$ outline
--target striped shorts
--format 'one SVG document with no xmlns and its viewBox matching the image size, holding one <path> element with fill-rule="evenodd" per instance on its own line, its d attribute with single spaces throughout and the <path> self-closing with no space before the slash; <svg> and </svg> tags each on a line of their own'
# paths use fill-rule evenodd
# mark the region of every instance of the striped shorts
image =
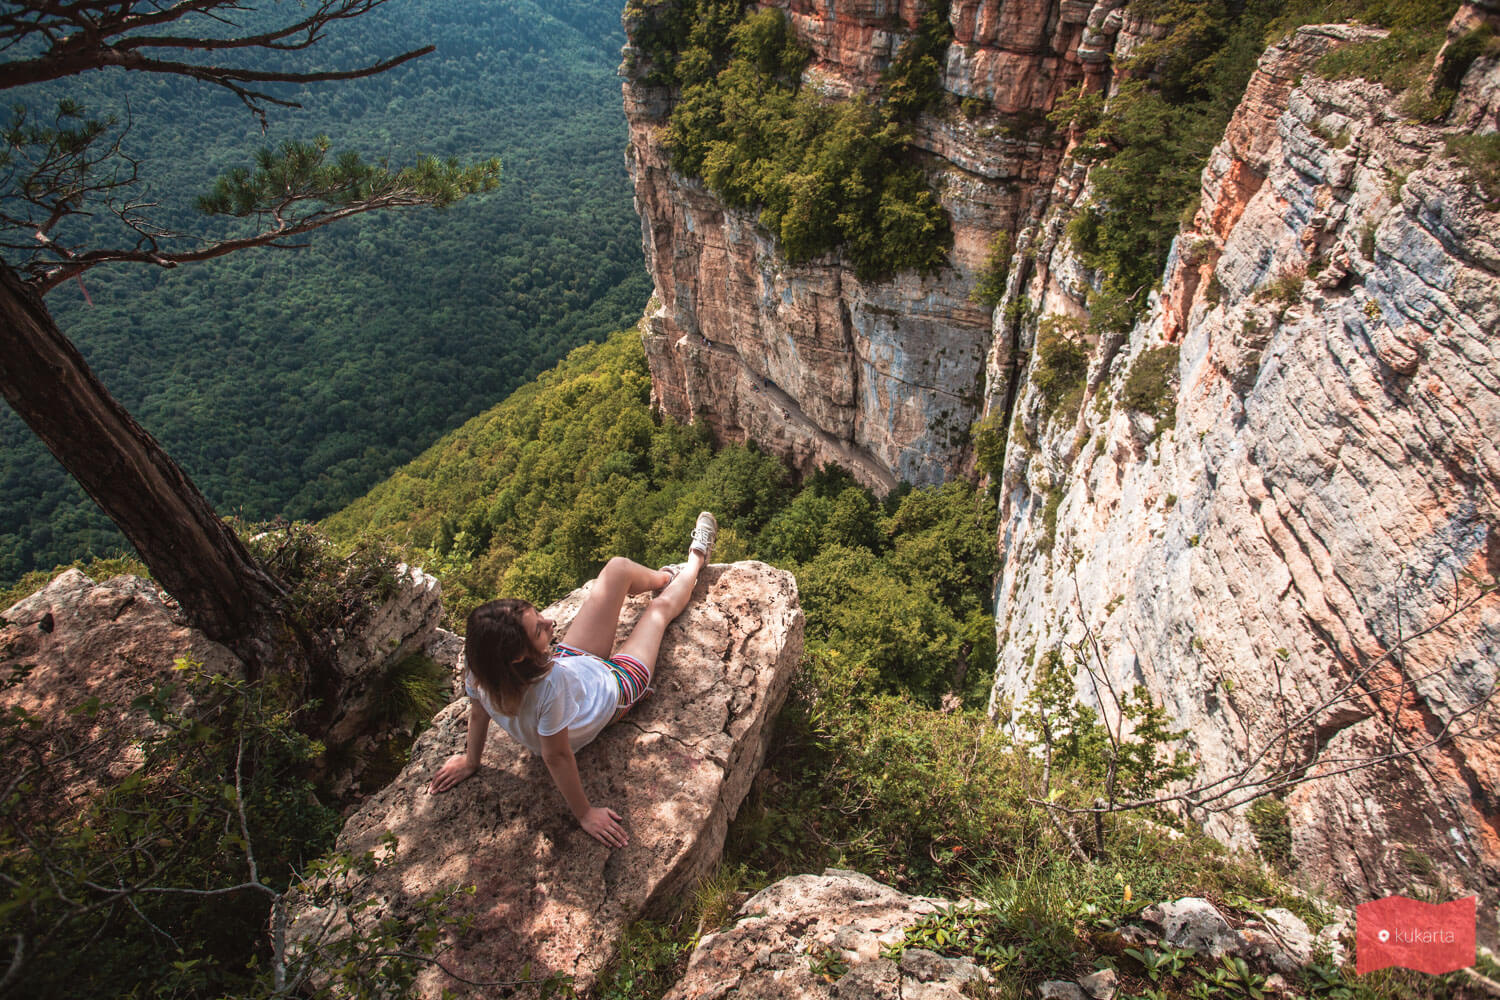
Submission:
<svg viewBox="0 0 1500 1000">
<path fill-rule="evenodd" d="M 642 661 L 627 654 L 617 654 L 609 658 L 603 658 L 558 642 L 555 647 L 561 654 L 571 656 L 592 656 L 606 665 L 614 675 L 619 691 L 619 711 L 615 717 L 617 719 L 648 693 L 651 674 Z"/>
</svg>

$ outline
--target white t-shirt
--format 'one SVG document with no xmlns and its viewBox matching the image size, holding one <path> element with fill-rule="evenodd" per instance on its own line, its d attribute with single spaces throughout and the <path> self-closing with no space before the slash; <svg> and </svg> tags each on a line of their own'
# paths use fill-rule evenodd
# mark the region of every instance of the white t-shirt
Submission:
<svg viewBox="0 0 1500 1000">
<path fill-rule="evenodd" d="M 619 707 L 619 688 L 613 672 L 602 660 L 591 655 L 567 655 L 553 653 L 551 669 L 527 688 L 517 714 L 513 716 L 502 714 L 467 673 L 464 690 L 471 699 L 477 699 L 492 719 L 514 739 L 539 755 L 543 752 L 540 739 L 567 729 L 571 747 L 575 752 L 592 741 L 614 717 Z"/>
</svg>

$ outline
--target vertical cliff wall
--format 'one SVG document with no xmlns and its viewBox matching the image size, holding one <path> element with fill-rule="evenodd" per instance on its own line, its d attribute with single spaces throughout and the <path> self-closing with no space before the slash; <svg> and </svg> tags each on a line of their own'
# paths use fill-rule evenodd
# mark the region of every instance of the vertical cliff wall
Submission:
<svg viewBox="0 0 1500 1000">
<path fill-rule="evenodd" d="M 1486 190 L 1446 143 L 1453 136 L 1496 131 L 1500 73 L 1492 56 L 1473 63 L 1446 125 L 1409 122 L 1394 94 L 1361 80 L 1330 82 L 1313 71 L 1327 48 L 1379 34 L 1368 27 L 1308 27 L 1266 52 L 1232 123 L 1203 176 L 1201 209 L 1179 240 L 1149 317 L 1116 343 L 1093 344 L 1086 396 L 1079 410 L 1047 416 L 1038 392 L 1029 385 L 1017 406 L 1005 463 L 997 616 L 1001 651 L 993 707 L 1002 720 L 1028 693 L 1040 655 L 1095 636 L 1103 648 L 1096 679 L 1080 666 L 1093 655 L 1067 653 L 1081 698 L 1112 712 L 1110 692 L 1142 683 L 1167 707 L 1211 780 L 1245 775 L 1246 788 L 1217 804 L 1246 800 L 1266 774 L 1322 778 L 1284 791 L 1299 869 L 1313 883 L 1360 901 L 1435 879 L 1484 893 L 1486 919 L 1500 884 L 1500 767 L 1492 693 L 1500 665 L 1500 599 L 1468 603 L 1500 569 L 1500 191 Z M 1047 314 L 1080 314 L 1089 282 L 1053 218 L 1036 230 L 1044 250 L 1035 275 L 1014 293 Z M 1121 402 L 1131 372 L 1167 344 L 1178 350 L 1166 396 L 1176 426 Z M 1232 816 L 1202 816 L 1224 837 L 1248 843 L 1246 828 Z M 1428 748 L 1444 734 L 1463 731 L 1465 738 Z"/>
<path fill-rule="evenodd" d="M 1043 216 L 1053 188 L 1063 143 L 1046 125 L 1045 113 L 1061 93 L 1103 68 L 1121 27 L 1121 1 L 1036 0 L 1004 5 L 960 0 L 952 5 L 953 38 L 941 80 L 952 109 L 920 119 L 913 130 L 913 153 L 929 173 L 953 225 L 952 265 L 927 278 L 908 272 L 884 282 L 860 281 L 840 255 L 789 265 L 753 213 L 728 209 L 698 181 L 674 173 L 661 138 L 676 94 L 647 82 L 653 68 L 639 51 L 627 46 L 624 97 L 631 138 L 627 155 L 643 229 L 646 260 L 657 290 L 642 327 L 658 402 L 672 416 L 707 421 L 722 440 L 754 440 L 807 468 L 832 460 L 848 467 L 866 484 L 883 491 L 900 481 L 937 482 L 961 470 L 969 427 L 984 409 L 987 369 L 993 365 L 992 309 L 970 299 L 996 235 L 1013 234 Z M 803 83 L 832 99 L 868 93 L 917 24 L 923 2 L 777 0 L 799 35 L 812 52 Z M 668 16 L 669 2 L 653 5 L 654 16 Z"/>
<path fill-rule="evenodd" d="M 1184 730 L 1207 781 L 1230 780 L 1216 807 L 1249 800 L 1275 770 L 1301 872 L 1313 883 L 1360 901 L 1441 876 L 1478 891 L 1500 891 L 1500 767 L 1492 693 L 1500 663 L 1500 597 L 1472 601 L 1500 570 L 1500 241 L 1500 199 L 1448 145 L 1451 137 L 1496 132 L 1500 82 L 1493 46 L 1473 64 L 1443 125 L 1410 122 L 1397 96 L 1372 83 L 1319 78 L 1320 54 L 1379 35 L 1372 27 L 1308 27 L 1268 49 L 1202 179 L 1202 200 L 1140 322 L 1127 332 L 1087 334 L 1088 299 L 1105 277 L 1083 265 L 1066 228 L 1090 196 L 1090 172 L 1040 120 L 1070 86 L 1112 91 L 1111 65 L 1152 34 L 1117 1 L 954 4 L 942 83 L 948 103 L 913 126 L 914 143 L 953 223 L 952 265 L 935 275 L 862 283 L 838 255 L 792 266 L 751 214 L 728 210 L 698 182 L 673 173 L 660 137 L 675 95 L 645 82 L 650 68 L 626 55 L 631 168 L 656 292 L 643 327 L 658 401 L 674 417 L 707 420 L 723 438 L 755 441 L 804 465 L 837 460 L 875 488 L 940 479 L 966 468 L 966 429 L 981 416 L 1006 442 L 999 482 L 1003 568 L 995 590 L 1000 655 L 991 711 L 1002 725 L 1027 696 L 1044 655 L 1061 651 L 1081 698 L 1115 715 L 1110 693 L 1143 684 Z M 803 81 L 831 98 L 868 91 L 917 20 L 916 4 L 780 2 L 814 56 Z M 1088 361 L 1080 399 L 1046 399 L 1046 331 L 1075 345 Z M 997 234 L 1014 247 L 1000 307 L 977 307 L 969 297 Z M 1195 815 L 1232 842 L 1251 843 L 1240 810 Z M 1450 36 L 1500 19 L 1495 2 L 1464 4 Z M 1075 644 L 1097 638 L 1101 659 L 1092 678 Z M 1158 390 L 1137 374 L 1166 361 Z"/>
</svg>

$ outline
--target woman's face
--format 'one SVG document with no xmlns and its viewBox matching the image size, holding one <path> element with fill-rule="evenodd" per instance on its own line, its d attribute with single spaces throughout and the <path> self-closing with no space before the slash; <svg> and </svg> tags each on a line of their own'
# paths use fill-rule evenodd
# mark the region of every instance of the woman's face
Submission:
<svg viewBox="0 0 1500 1000">
<path fill-rule="evenodd" d="M 522 614 L 522 626 L 538 660 L 545 660 L 549 654 L 553 636 L 555 624 L 551 619 L 544 618 L 533 608 L 528 607 Z"/>
</svg>

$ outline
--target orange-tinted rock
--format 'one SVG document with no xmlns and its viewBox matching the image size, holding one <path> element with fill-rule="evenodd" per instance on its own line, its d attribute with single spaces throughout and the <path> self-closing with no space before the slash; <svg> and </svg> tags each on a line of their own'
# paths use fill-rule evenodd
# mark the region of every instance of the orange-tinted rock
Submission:
<svg viewBox="0 0 1500 1000">
<path fill-rule="evenodd" d="M 792 266 L 752 213 L 728 209 L 698 182 L 674 173 L 660 139 L 674 95 L 644 83 L 628 58 L 624 95 L 631 140 L 627 155 L 643 225 L 646 261 L 655 283 L 654 305 L 642 325 L 656 402 L 679 420 L 706 420 L 721 439 L 756 442 L 807 469 L 831 460 L 848 466 L 862 482 L 883 491 L 900 481 L 938 482 L 964 468 L 968 429 L 991 399 L 1005 396 L 1004 366 L 997 366 L 993 311 L 969 298 L 996 236 L 1014 234 L 1044 215 L 1063 149 L 1061 140 L 1035 127 L 1056 99 L 1086 76 L 1075 50 L 1088 32 L 1102 45 L 1120 32 L 1119 0 L 1008 3 L 959 1 L 950 10 L 955 32 L 941 80 L 949 101 L 942 113 L 922 117 L 912 128 L 913 142 L 951 220 L 954 242 L 949 266 L 929 277 L 906 273 L 883 282 L 861 282 L 839 254 Z M 782 0 L 781 5 L 811 56 L 805 84 L 833 97 L 869 92 L 915 24 L 922 5 L 868 0 Z M 960 99 L 971 99 L 967 114 L 955 107 Z"/>
<path fill-rule="evenodd" d="M 1300 878 L 1355 903 L 1399 891 L 1420 876 L 1490 896 L 1500 888 L 1500 761 L 1492 748 L 1500 707 L 1487 699 L 1500 675 L 1500 594 L 1464 605 L 1500 567 L 1500 256 L 1496 210 L 1445 145 L 1456 128 L 1413 124 L 1400 110 L 1400 96 L 1362 80 L 1321 80 L 1312 69 L 1331 45 L 1365 41 L 1381 32 L 1351 24 L 1305 28 L 1269 49 L 1203 175 L 1201 210 L 1177 244 L 1150 312 L 1113 356 L 1096 356 L 1091 374 L 1106 406 L 1084 405 L 1077 422 L 1042 423 L 1030 389 L 1017 407 L 1031 448 L 1007 461 L 1001 528 L 1008 545 L 997 612 L 1002 637 L 996 704 L 1019 704 L 1031 683 L 1033 650 L 1068 648 L 1088 621 L 1116 690 L 1143 683 L 1183 730 L 1208 782 L 1252 769 L 1238 801 L 1251 797 L 1273 759 L 1318 778 L 1285 795 Z M 1137 358 L 1169 340 L 1180 345 L 1174 428 L 1123 406 L 1119 391 Z M 1054 312 L 1078 306 L 1088 279 L 1061 239 L 1049 249 L 1028 294 Z M 1500 64 L 1476 61 L 1455 102 L 1457 122 L 1490 122 L 1500 107 Z M 1214 834 L 1253 847 L 1248 824 L 1234 814 L 1203 817 Z M 1079 698 L 1098 703 L 1088 673 L 1078 671 Z M 1432 748 L 1436 736 L 1461 729 L 1471 737 Z M 1042 507 L 1052 489 L 1062 495 L 1049 524 Z M 1494 941 L 1493 913 L 1481 910 L 1481 932 Z"/>
<path fill-rule="evenodd" d="M 3 612 L 4 625 L 0 627 L 0 677 L 8 678 L 18 669 L 25 673 L 19 684 L 0 689 L 0 712 L 20 708 L 41 721 L 40 735 L 53 758 L 61 761 L 64 748 L 80 751 L 54 766 L 66 768 L 66 775 L 51 774 L 52 784 L 67 791 L 68 800 L 40 803 L 52 817 L 74 814 L 99 791 L 124 778 L 142 762 L 134 743 L 151 723 L 140 713 L 130 711 L 131 701 L 173 678 L 173 665 L 180 657 L 195 660 L 213 672 L 242 677 L 243 665 L 228 650 L 175 620 L 173 610 L 153 583 L 133 576 L 118 576 L 98 584 L 74 568 L 59 575 L 44 588 Z M 101 707 L 97 714 L 72 711 L 93 698 Z M 19 767 L 27 763 L 11 758 L 2 766 Z"/>
</svg>

